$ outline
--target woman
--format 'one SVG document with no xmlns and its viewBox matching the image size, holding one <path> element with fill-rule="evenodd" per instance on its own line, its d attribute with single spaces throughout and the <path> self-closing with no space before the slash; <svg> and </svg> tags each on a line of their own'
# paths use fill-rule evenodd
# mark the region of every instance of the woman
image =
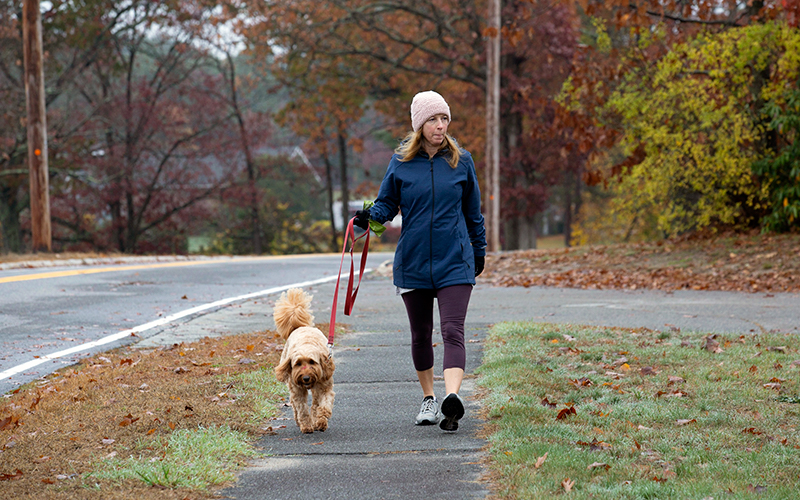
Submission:
<svg viewBox="0 0 800 500">
<path fill-rule="evenodd" d="M 469 152 L 461 148 L 447 132 L 451 117 L 449 105 L 441 95 L 433 91 L 417 93 L 411 105 L 412 130 L 395 151 L 381 185 L 378 197 L 371 208 L 357 212 L 354 224 L 363 229 L 367 229 L 369 218 L 383 224 L 401 212 L 403 218 L 401 234 L 394 257 L 393 280 L 406 305 L 412 338 L 412 357 L 423 394 L 422 406 L 416 418 L 416 425 L 439 425 L 445 431 L 455 431 L 464 413 L 464 400 L 458 395 L 464 374 L 466 356 L 464 337 L 464 325 L 468 304 L 475 279 L 483 270 L 486 243 L 484 221 L 480 208 L 480 194 L 474 163 Z M 440 407 L 434 393 L 434 354 L 432 341 L 434 297 L 438 303 L 444 347 L 443 371 L 447 395 Z"/>
</svg>

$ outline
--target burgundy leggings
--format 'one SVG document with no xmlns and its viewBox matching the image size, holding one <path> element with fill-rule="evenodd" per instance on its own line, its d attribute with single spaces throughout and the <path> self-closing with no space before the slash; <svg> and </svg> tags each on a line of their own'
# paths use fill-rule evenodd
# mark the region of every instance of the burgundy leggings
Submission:
<svg viewBox="0 0 800 500">
<path fill-rule="evenodd" d="M 444 344 L 444 352 L 443 369 L 454 368 L 465 369 L 466 359 L 464 336 L 465 319 L 472 289 L 472 284 L 450 286 L 436 290 L 419 289 L 402 294 L 409 319 L 412 338 L 412 357 L 416 371 L 426 371 L 434 366 L 434 353 L 432 343 L 433 319 L 433 307 L 434 297 L 438 300 L 441 327 Z"/>
</svg>

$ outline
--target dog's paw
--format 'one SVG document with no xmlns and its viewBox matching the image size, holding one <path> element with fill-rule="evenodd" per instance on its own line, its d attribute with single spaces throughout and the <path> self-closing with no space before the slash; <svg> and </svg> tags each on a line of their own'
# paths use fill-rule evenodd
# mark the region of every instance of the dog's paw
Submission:
<svg viewBox="0 0 800 500">
<path fill-rule="evenodd" d="M 326 418 L 320 418 L 316 420 L 315 427 L 314 427 L 316 431 L 320 431 L 323 432 L 327 430 L 328 426 L 328 419 Z"/>
<path fill-rule="evenodd" d="M 301 432 L 303 433 L 307 433 L 309 434 L 314 432 L 314 427 L 313 427 L 310 425 L 305 424 L 301 424 L 300 427 Z"/>
</svg>

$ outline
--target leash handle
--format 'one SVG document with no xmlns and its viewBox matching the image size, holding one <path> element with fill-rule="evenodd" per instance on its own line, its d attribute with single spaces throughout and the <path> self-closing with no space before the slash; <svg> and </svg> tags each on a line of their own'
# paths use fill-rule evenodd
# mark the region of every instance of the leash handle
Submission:
<svg viewBox="0 0 800 500">
<path fill-rule="evenodd" d="M 349 252 L 351 257 L 350 270 L 344 308 L 344 314 L 349 316 L 351 314 L 366 266 L 370 238 L 368 229 L 362 235 L 357 238 L 355 237 L 354 224 L 355 216 L 348 223 L 345 233 L 339 272 L 337 278 L 332 307 L 329 329 L 328 342 L 329 347 L 332 349 L 335 331 L 335 323 L 339 288 L 344 258 L 346 251 L 348 240 L 352 241 Z M 358 284 L 353 289 L 354 273 L 354 260 L 353 251 L 356 241 L 366 236 L 361 258 Z"/>
</svg>

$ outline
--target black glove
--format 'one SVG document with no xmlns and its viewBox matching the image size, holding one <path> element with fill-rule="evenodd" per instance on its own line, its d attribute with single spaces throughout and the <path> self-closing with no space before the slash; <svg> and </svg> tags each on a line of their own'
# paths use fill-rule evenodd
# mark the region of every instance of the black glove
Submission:
<svg viewBox="0 0 800 500">
<path fill-rule="evenodd" d="M 366 231 L 369 227 L 370 212 L 368 208 L 363 210 L 360 210 L 355 213 L 354 225 Z"/>
<path fill-rule="evenodd" d="M 477 277 L 483 272 L 485 263 L 485 257 L 483 256 L 476 256 L 474 257 L 475 267 L 475 276 Z"/>
</svg>

